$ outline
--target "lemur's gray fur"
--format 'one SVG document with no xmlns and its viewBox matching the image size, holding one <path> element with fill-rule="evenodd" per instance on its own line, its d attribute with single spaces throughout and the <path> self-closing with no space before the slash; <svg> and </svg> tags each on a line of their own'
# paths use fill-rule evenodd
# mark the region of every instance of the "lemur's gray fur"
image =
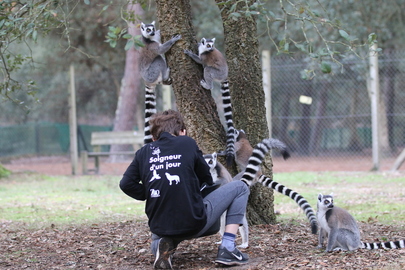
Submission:
<svg viewBox="0 0 405 270">
<path fill-rule="evenodd" d="M 386 249 L 405 248 L 405 240 L 392 241 L 377 243 L 365 243 L 360 240 L 360 232 L 358 228 L 357 223 L 353 216 L 344 209 L 338 207 L 333 204 L 333 195 L 325 195 L 319 194 L 318 196 L 317 209 L 317 217 L 319 226 L 320 226 L 318 242 L 319 243 L 318 247 L 323 248 L 324 239 L 328 237 L 326 251 L 329 252 L 336 250 L 352 251 L 359 248 L 368 249 L 377 249 L 382 248 Z"/>
</svg>

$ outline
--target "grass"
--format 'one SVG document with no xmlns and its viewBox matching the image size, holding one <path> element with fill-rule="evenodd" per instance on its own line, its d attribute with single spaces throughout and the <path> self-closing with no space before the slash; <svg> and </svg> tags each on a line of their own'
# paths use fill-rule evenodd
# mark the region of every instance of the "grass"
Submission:
<svg viewBox="0 0 405 270">
<path fill-rule="evenodd" d="M 386 224 L 403 224 L 405 220 L 405 176 L 386 173 L 359 173 L 333 172 L 322 173 L 304 172 L 297 172 L 293 173 L 282 173 L 274 174 L 274 180 L 299 193 L 306 198 L 315 211 L 318 193 L 329 194 L 333 192 L 335 205 L 344 208 L 352 214 L 358 221 L 369 222 L 371 221 Z M 305 220 L 305 216 L 294 201 L 278 192 L 275 192 L 275 211 L 280 212 L 279 219 L 301 219 Z"/>
<path fill-rule="evenodd" d="M 29 227 L 36 228 L 53 224 L 61 226 L 74 224 L 89 223 L 120 221 L 132 219 L 145 219 L 144 208 L 144 203 L 132 199 L 126 195 L 119 189 L 118 184 L 121 177 L 115 176 L 50 176 L 34 174 L 13 174 L 7 178 L 0 179 L 0 222 L 13 222 L 22 223 Z"/>
<path fill-rule="evenodd" d="M 38 228 L 51 225 L 66 226 L 85 223 L 90 224 L 104 222 L 147 219 L 144 213 L 144 203 L 132 199 L 123 193 L 118 186 L 120 176 L 49 176 L 37 174 L 13 174 L 8 177 L 0 179 L 0 222 L 5 222 L 19 224 L 32 228 Z M 318 193 L 327 194 L 334 193 L 335 205 L 345 208 L 360 222 L 377 222 L 385 224 L 403 224 L 405 220 L 405 176 L 380 173 L 345 173 L 341 172 L 331 173 L 294 172 L 274 174 L 274 180 L 300 193 L 316 211 L 316 202 Z M 279 212 L 278 220 L 282 222 L 294 220 L 305 221 L 306 217 L 296 203 L 288 197 L 276 192 L 275 197 L 275 210 Z"/>
</svg>

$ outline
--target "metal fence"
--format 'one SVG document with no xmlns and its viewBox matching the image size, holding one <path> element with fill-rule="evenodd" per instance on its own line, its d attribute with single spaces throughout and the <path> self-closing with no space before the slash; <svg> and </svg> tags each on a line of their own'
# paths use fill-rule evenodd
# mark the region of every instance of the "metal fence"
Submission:
<svg viewBox="0 0 405 270">
<path fill-rule="evenodd" d="M 272 92 L 272 131 L 273 137 L 282 138 L 298 156 L 317 156 L 332 157 L 350 155 L 370 156 L 372 142 L 370 97 L 368 91 L 368 82 L 369 66 L 368 59 L 351 58 L 343 61 L 343 67 L 333 63 L 332 74 L 324 75 L 316 74 L 310 81 L 303 78 L 311 75 L 311 62 L 306 58 L 293 58 L 282 56 L 276 56 L 271 59 Z M 403 88 L 405 81 L 405 53 L 391 53 L 381 55 L 378 60 L 380 84 L 380 112 L 383 116 L 380 125 L 381 147 L 385 157 L 394 157 L 405 145 L 405 92 Z"/>
<path fill-rule="evenodd" d="M 69 125 L 66 123 L 28 123 L 28 124 L 0 127 L 0 157 L 6 158 L 7 157 L 30 156 L 35 155 L 39 156 L 50 155 L 57 155 L 69 153 Z M 78 144 L 79 152 L 82 150 L 92 151 L 90 143 L 91 132 L 98 131 L 107 131 L 112 130 L 111 126 L 78 125 Z M 107 146 L 103 146 L 105 151 L 108 150 Z"/>
<path fill-rule="evenodd" d="M 369 70 L 368 59 L 353 58 L 342 61 L 343 67 L 332 63 L 332 74 L 323 75 L 318 73 L 310 80 L 303 79 L 310 73 L 312 62 L 305 58 L 280 56 L 271 57 L 272 115 L 272 136 L 284 140 L 295 156 L 331 158 L 336 157 L 359 156 L 367 158 L 371 161 L 371 153 L 372 139 L 370 99 L 367 86 Z M 382 54 L 379 59 L 380 88 L 384 120 L 381 126 L 382 142 L 384 157 L 395 158 L 405 146 L 405 92 L 402 88 L 405 83 L 405 53 Z M 0 127 L 0 157 L 10 157 L 26 155 L 38 155 L 65 154 L 69 152 L 69 129 L 67 124 L 43 123 L 17 126 Z M 79 133 L 79 151 L 90 149 L 90 135 L 92 131 L 111 130 L 111 126 L 100 126 L 80 125 L 78 129 Z"/>
</svg>

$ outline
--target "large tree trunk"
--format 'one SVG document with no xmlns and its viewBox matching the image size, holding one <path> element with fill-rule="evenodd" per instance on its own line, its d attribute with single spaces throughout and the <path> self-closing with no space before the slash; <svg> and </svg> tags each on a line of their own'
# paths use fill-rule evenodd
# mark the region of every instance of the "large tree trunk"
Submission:
<svg viewBox="0 0 405 270">
<path fill-rule="evenodd" d="M 121 84 L 121 88 L 114 121 L 113 131 L 126 131 L 133 130 L 135 119 L 135 114 L 138 108 L 137 104 L 137 100 L 139 96 L 142 81 L 139 70 L 139 51 L 132 47 L 126 53 L 126 59 L 124 75 Z M 133 4 L 129 3 L 127 7 L 128 13 L 134 13 L 136 19 L 137 18 L 142 17 L 144 12 L 140 4 Z M 135 22 L 128 25 L 128 32 L 133 36 L 141 34 L 139 27 L 135 26 L 140 22 Z M 111 152 L 118 151 L 124 151 L 128 150 L 133 146 L 129 145 L 112 145 L 110 149 Z M 110 157 L 109 161 L 114 162 L 121 160 L 126 157 L 114 155 Z"/>
<path fill-rule="evenodd" d="M 173 80 L 173 90 L 175 94 L 178 109 L 184 115 L 188 130 L 188 134 L 196 140 L 203 152 L 211 152 L 225 149 L 225 131 L 219 119 L 215 102 L 210 92 L 202 88 L 199 83 L 202 77 L 202 67 L 197 64 L 189 57 L 184 54 L 184 49 L 190 49 L 197 52 L 197 43 L 191 17 L 191 9 L 189 0 L 156 0 L 159 23 L 163 42 L 176 34 L 182 34 L 182 39 L 177 42 L 165 56 L 171 69 L 171 76 Z M 226 42 L 230 77 L 229 78 L 236 126 L 246 131 L 253 145 L 268 136 L 267 122 L 265 116 L 264 95 L 263 91 L 255 20 L 248 18 L 243 18 L 236 22 L 229 18 L 226 9 L 222 13 L 225 29 L 225 38 Z M 275 218 L 273 204 L 273 195 L 271 189 L 258 187 L 252 188 L 248 214 L 250 222 L 255 224 L 274 222 Z M 271 176 L 271 159 L 267 157 L 265 173 Z"/>
<path fill-rule="evenodd" d="M 202 67 L 196 63 L 188 56 L 183 52 L 187 48 L 197 53 L 197 43 L 194 29 L 192 25 L 190 0 L 156 0 L 157 15 L 162 38 L 162 43 L 166 41 L 176 34 L 182 34 L 182 39 L 177 42 L 166 55 L 167 62 L 171 70 L 171 76 L 173 81 L 172 85 L 177 107 L 184 117 L 187 127 L 187 134 L 195 139 L 203 152 L 208 153 L 225 149 L 225 143 L 226 139 L 225 132 L 218 115 L 216 105 L 210 91 L 206 90 L 199 85 L 202 78 Z"/>
<path fill-rule="evenodd" d="M 261 70 L 257 35 L 256 22 L 252 16 L 248 17 L 242 14 L 237 21 L 230 17 L 230 7 L 238 2 L 236 1 L 228 1 L 226 5 L 221 5 L 221 14 L 223 22 L 227 62 L 229 67 L 229 80 L 234 116 L 234 121 L 236 129 L 243 129 L 246 133 L 251 144 L 255 145 L 264 138 L 269 136 L 266 117 L 265 98 L 262 82 L 262 70 Z M 272 190 L 259 185 L 256 185 L 251 188 L 251 193 L 247 213 L 248 219 L 250 224 L 264 224 L 273 223 L 275 220 Z M 272 178 L 272 160 L 268 154 L 264 163 L 263 172 Z M 235 12 L 239 11 L 242 6 L 246 4 L 245 2 L 239 2 L 236 7 Z M 217 3 L 225 4 L 220 0 L 216 0 Z M 248 1 L 251 5 L 255 1 Z"/>
</svg>

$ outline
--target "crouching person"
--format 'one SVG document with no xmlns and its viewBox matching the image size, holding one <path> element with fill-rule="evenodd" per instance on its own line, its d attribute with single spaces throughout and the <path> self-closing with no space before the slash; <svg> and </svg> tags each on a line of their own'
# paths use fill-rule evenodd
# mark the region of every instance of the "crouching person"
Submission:
<svg viewBox="0 0 405 270">
<path fill-rule="evenodd" d="M 243 219 L 249 194 L 249 187 L 241 181 L 234 181 L 216 189 L 203 198 L 200 188 L 203 183 L 214 185 L 208 166 L 203 157 L 202 153 L 194 140 L 186 135 L 186 128 L 181 114 L 173 110 L 168 110 L 157 114 L 150 121 L 151 131 L 153 142 L 145 145 L 137 151 L 133 160 L 125 172 L 120 183 L 121 190 L 129 196 L 137 200 L 146 200 L 145 210 L 152 235 L 151 251 L 155 256 L 154 269 L 172 269 L 172 257 L 178 245 L 181 241 L 200 237 L 205 235 L 220 218 L 221 214 L 227 211 L 225 231 L 215 262 L 230 266 L 248 263 L 248 256 L 237 249 L 235 243 L 236 234 Z"/>
</svg>

